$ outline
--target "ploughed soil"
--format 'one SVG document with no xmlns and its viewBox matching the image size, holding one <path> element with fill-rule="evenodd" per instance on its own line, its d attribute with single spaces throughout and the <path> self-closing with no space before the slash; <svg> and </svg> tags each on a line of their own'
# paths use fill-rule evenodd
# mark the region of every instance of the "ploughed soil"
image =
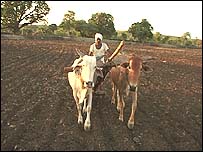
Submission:
<svg viewBox="0 0 203 152">
<path fill-rule="evenodd" d="M 153 72 L 142 75 L 138 89 L 138 105 L 135 117 L 135 125 L 132 130 L 128 129 L 127 123 L 131 110 L 131 100 L 128 96 L 125 99 L 126 106 L 124 112 L 124 122 L 119 121 L 116 105 L 111 104 L 111 84 L 109 78 L 106 79 L 103 86 L 106 93 L 106 96 L 94 96 L 91 117 L 91 121 L 92 125 L 90 131 L 85 132 L 82 125 L 77 125 L 77 110 L 70 86 L 63 72 L 63 68 L 72 64 L 77 57 L 75 49 L 81 49 L 84 53 L 88 52 L 91 43 L 82 41 L 46 40 L 15 40 L 1 39 L 1 150 L 43 150 L 47 150 L 51 151 L 56 150 L 96 150 L 101 151 L 105 150 L 116 151 L 132 150 L 139 151 L 155 151 L 198 150 L 202 150 L 202 49 L 186 49 L 164 48 L 160 47 L 139 45 L 135 43 L 127 42 L 121 51 L 126 54 L 134 53 L 142 57 L 149 56 L 155 58 L 147 64 L 153 69 Z M 118 46 L 119 42 L 111 42 L 107 43 L 112 51 Z"/>
</svg>

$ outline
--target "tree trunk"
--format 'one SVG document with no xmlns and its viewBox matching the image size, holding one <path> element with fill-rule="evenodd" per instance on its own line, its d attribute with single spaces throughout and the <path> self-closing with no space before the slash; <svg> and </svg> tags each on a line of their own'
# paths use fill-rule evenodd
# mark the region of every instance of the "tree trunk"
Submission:
<svg viewBox="0 0 203 152">
<path fill-rule="evenodd" d="M 13 27 L 13 33 L 16 34 L 20 34 L 20 31 L 19 24 L 15 23 L 17 24 Z"/>
</svg>

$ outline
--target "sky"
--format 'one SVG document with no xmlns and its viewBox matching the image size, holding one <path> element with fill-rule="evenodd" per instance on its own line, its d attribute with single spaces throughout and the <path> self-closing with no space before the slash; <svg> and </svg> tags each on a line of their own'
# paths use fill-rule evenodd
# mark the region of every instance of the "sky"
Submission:
<svg viewBox="0 0 203 152">
<path fill-rule="evenodd" d="M 184 33 L 189 32 L 192 38 L 202 39 L 202 1 L 46 1 L 50 8 L 50 12 L 46 17 L 48 21 L 48 24 L 55 24 L 59 25 L 62 21 L 65 13 L 69 11 L 75 12 L 75 20 L 84 20 L 87 22 L 93 16 L 91 15 L 100 12 L 106 13 L 112 15 L 114 19 L 114 26 L 116 30 L 127 31 L 130 26 L 134 23 L 143 21 L 141 19 L 146 19 L 152 25 L 153 29 L 152 33 L 159 32 L 164 35 L 175 36 L 182 36 Z"/>
</svg>

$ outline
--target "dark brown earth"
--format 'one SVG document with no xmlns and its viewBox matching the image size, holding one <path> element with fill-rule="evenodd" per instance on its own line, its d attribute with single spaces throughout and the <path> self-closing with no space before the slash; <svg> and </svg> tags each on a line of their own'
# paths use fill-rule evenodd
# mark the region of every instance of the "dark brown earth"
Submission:
<svg viewBox="0 0 203 152">
<path fill-rule="evenodd" d="M 148 64 L 153 68 L 153 72 L 146 75 L 141 78 L 138 93 L 138 108 L 136 112 L 136 122 L 133 130 L 127 129 L 127 121 L 130 114 L 130 107 L 131 103 L 129 98 L 126 99 L 126 105 L 124 119 L 123 123 L 118 120 L 118 113 L 115 105 L 110 104 L 111 96 L 111 86 L 107 77 L 104 85 L 107 95 L 101 98 L 95 96 L 93 99 L 93 107 L 91 115 L 92 126 L 90 132 L 85 132 L 82 126 L 78 126 L 77 121 L 77 112 L 76 107 L 68 81 L 64 79 L 63 68 L 72 64 L 73 60 L 77 58 L 74 52 L 75 48 L 88 51 L 91 43 L 86 42 L 47 40 L 7 40 L 1 39 L 1 150 L 50 150 L 109 150 L 124 151 L 122 150 L 149 151 L 167 151 L 186 150 L 190 151 L 197 150 L 202 150 L 202 50 L 164 48 L 148 46 L 141 46 L 131 43 L 126 43 L 122 51 L 126 53 L 135 53 L 141 56 L 151 56 L 157 58 Z M 119 43 L 113 42 L 108 44 L 113 51 Z"/>
</svg>

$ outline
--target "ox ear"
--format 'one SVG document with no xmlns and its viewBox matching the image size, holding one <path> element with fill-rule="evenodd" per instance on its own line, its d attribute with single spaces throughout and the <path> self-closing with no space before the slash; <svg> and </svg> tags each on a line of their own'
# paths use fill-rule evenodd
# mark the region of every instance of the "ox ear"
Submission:
<svg viewBox="0 0 203 152">
<path fill-rule="evenodd" d="M 153 70 L 151 67 L 145 64 L 142 64 L 142 71 L 146 73 L 151 73 Z"/>
<path fill-rule="evenodd" d="M 98 77 L 104 78 L 104 76 L 102 70 L 98 68 L 96 68 L 95 73 L 97 77 L 100 76 Z"/>
<path fill-rule="evenodd" d="M 126 68 L 130 65 L 129 64 L 128 62 L 123 62 L 125 63 L 121 63 L 120 66 Z"/>
</svg>

